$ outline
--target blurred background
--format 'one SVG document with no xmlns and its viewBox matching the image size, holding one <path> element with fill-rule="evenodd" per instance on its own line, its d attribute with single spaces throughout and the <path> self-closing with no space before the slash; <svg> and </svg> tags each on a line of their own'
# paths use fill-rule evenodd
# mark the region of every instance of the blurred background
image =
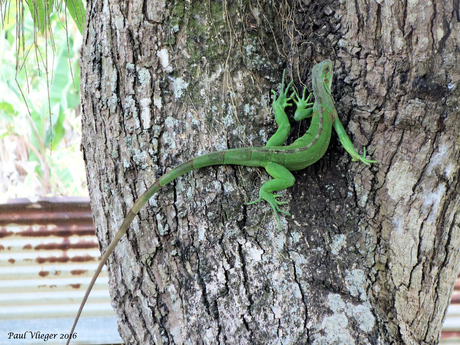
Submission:
<svg viewBox="0 0 460 345">
<path fill-rule="evenodd" d="M 79 27 L 62 5 L 49 2 L 0 2 L 2 23 L 0 39 L 0 277 L 0 344 L 42 344 L 47 336 L 46 344 L 65 344 L 72 324 L 85 290 L 100 258 L 100 254 L 91 215 L 83 160 L 80 149 L 81 133 L 79 52 L 82 36 Z M 123 343 L 118 335 L 115 314 L 110 304 L 107 274 L 105 270 L 97 283 L 78 326 L 72 344 L 104 344 Z M 36 17 L 40 25 L 34 25 Z M 49 19 L 44 15 L 49 10 Z"/>
</svg>

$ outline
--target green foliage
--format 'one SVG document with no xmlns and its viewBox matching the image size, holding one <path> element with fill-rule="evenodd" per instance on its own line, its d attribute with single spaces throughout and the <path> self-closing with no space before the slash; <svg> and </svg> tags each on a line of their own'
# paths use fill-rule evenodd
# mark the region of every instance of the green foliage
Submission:
<svg viewBox="0 0 460 345">
<path fill-rule="evenodd" d="M 28 7 L 31 14 L 36 27 L 39 31 L 43 33 L 49 28 L 50 24 L 50 15 L 52 10 L 53 2 L 52 0 L 47 1 L 39 0 L 27 0 Z"/>
<path fill-rule="evenodd" d="M 83 34 L 83 30 L 85 21 L 85 10 L 84 5 L 82 0 L 67 0 L 65 1 L 67 9 L 78 28 L 80 32 L 80 34 Z"/>
<path fill-rule="evenodd" d="M 55 11 L 53 0 L 26 0 L 28 7 L 33 19 L 35 28 L 41 33 L 43 33 L 50 28 L 52 15 Z M 82 0 L 65 0 L 66 11 L 70 14 L 76 25 L 81 35 L 83 31 L 85 20 L 85 11 L 84 4 Z"/>
<path fill-rule="evenodd" d="M 23 143 L 26 150 L 27 162 L 17 162 L 28 175 L 23 178 L 17 178 L 13 183 L 31 186 L 40 180 L 42 194 L 86 195 L 83 166 L 79 150 L 78 125 L 80 74 L 78 56 L 79 44 L 81 37 L 78 31 L 82 31 L 83 21 L 79 24 L 65 23 L 65 13 L 51 13 L 53 6 L 53 0 L 27 0 L 27 7 L 13 6 L 7 11 L 3 5 L 3 27 L 0 38 L 0 121 L 0 139 Z M 5 192 L 7 180 L 13 175 L 13 169 L 3 167 L 0 177 L 0 191 Z M 68 1 L 72 3 L 74 15 L 81 16 L 82 2 Z M 5 150 L 6 143 L 2 141 L 0 148 Z M 14 192 L 15 196 L 26 196 L 19 192 Z M 5 169 L 11 171 L 6 177 Z M 16 8 L 21 16 L 15 15 Z M 77 160 L 81 162 L 78 168 Z"/>
</svg>

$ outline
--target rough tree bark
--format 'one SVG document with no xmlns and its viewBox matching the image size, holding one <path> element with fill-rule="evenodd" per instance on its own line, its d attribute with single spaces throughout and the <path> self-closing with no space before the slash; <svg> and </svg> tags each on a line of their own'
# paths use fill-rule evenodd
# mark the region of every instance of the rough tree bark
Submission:
<svg viewBox="0 0 460 345">
<path fill-rule="evenodd" d="M 317 164 L 295 174 L 297 181 L 295 187 L 281 193 L 293 217 L 282 217 L 284 230 L 279 233 L 268 205 L 261 203 L 246 207 L 245 203 L 256 198 L 261 184 L 269 177 L 258 169 L 231 167 L 208 168 L 186 175 L 162 190 L 141 212 L 109 261 L 110 284 L 122 337 L 127 344 L 425 344 L 436 344 L 459 265 L 459 137 L 458 82 L 459 15 L 458 0 L 364 1 L 366 0 L 214 2 L 89 0 L 82 62 L 83 146 L 95 224 L 104 249 L 134 201 L 161 173 L 201 153 L 227 148 L 264 145 L 274 128 L 269 89 L 278 87 L 283 68 L 299 90 L 310 83 L 311 66 L 327 57 L 335 62 L 333 94 L 341 118 L 357 147 L 365 146 L 378 164 L 370 167 L 351 162 L 334 135 L 327 155 Z M 294 125 L 293 138 L 304 131 L 307 125 Z"/>
</svg>

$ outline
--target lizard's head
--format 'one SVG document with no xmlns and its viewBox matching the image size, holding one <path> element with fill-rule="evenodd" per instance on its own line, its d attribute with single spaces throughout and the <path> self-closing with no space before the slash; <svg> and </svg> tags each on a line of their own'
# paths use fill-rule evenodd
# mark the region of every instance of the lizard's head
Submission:
<svg viewBox="0 0 460 345">
<path fill-rule="evenodd" d="M 321 76 L 319 80 L 322 80 L 323 85 L 326 89 L 329 94 L 330 94 L 332 82 L 333 74 L 333 69 L 332 62 L 329 60 L 325 60 L 320 63 L 314 66 L 312 71 L 312 75 L 317 76 Z"/>
</svg>

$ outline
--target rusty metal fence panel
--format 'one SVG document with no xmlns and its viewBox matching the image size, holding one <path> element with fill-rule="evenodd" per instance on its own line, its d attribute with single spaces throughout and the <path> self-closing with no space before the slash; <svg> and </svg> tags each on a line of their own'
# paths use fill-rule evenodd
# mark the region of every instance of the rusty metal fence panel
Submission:
<svg viewBox="0 0 460 345">
<path fill-rule="evenodd" d="M 29 344 L 44 343 L 43 334 L 58 334 L 54 340 L 56 344 L 66 343 L 63 339 L 70 330 L 72 319 L 76 314 L 80 302 L 100 259 L 100 254 L 93 226 L 89 198 L 45 198 L 34 202 L 24 199 L 17 199 L 5 204 L 0 204 L 0 344 L 11 340 L 16 344 Z M 76 344 L 121 343 L 116 327 L 115 315 L 110 303 L 107 273 L 105 268 L 96 283 L 86 306 L 77 330 Z M 45 343 L 53 345 L 53 339 L 49 339 Z M 43 339 L 36 339 L 41 335 Z"/>
<path fill-rule="evenodd" d="M 453 296 L 452 294 L 451 302 L 446 314 L 446 318 L 444 322 L 441 337 L 441 344 L 446 345 L 460 345 L 460 276 L 459 276 L 454 286 Z"/>
</svg>

